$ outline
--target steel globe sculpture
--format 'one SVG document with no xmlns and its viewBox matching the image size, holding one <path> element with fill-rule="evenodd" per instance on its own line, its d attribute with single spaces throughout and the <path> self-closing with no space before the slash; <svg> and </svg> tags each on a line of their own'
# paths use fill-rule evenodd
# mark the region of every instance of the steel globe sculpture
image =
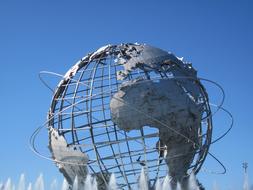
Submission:
<svg viewBox="0 0 253 190">
<path fill-rule="evenodd" d="M 207 93 L 197 76 L 197 72 L 190 63 L 185 62 L 171 53 L 145 44 L 129 44 L 107 45 L 84 57 L 70 69 L 59 83 L 54 93 L 48 115 L 49 147 L 54 160 L 69 184 L 73 184 L 75 177 L 78 176 L 79 183 L 83 183 L 88 174 L 96 177 L 99 189 L 105 189 L 112 174 L 116 176 L 118 186 L 122 189 L 133 189 L 137 186 L 142 167 L 149 181 L 149 188 L 153 187 L 158 178 L 162 178 L 168 175 L 172 177 L 172 184 L 183 183 L 191 173 L 198 173 L 207 155 L 211 141 L 212 131 L 212 116 Z"/>
</svg>

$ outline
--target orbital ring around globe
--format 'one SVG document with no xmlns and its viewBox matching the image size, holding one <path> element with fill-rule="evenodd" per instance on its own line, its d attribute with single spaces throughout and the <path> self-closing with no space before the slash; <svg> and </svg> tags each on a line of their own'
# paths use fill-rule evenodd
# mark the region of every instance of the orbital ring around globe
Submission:
<svg viewBox="0 0 253 190">
<path fill-rule="evenodd" d="M 38 155 L 56 163 L 66 177 L 71 169 L 68 165 L 85 166 L 85 169 L 78 166 L 76 170 L 84 174 L 88 171 L 98 176 L 106 183 L 108 175 L 115 172 L 118 177 L 120 186 L 131 188 L 131 184 L 137 184 L 132 177 L 140 174 L 141 166 L 145 169 L 149 176 L 150 181 L 166 176 L 170 172 L 177 171 L 178 160 L 185 162 L 181 157 L 187 158 L 184 172 L 175 176 L 181 176 L 187 170 L 187 174 L 198 172 L 208 154 L 222 166 L 225 172 L 225 167 L 216 157 L 209 152 L 209 146 L 224 137 L 230 130 L 233 124 L 233 117 L 223 106 L 225 95 L 224 91 L 220 85 L 208 79 L 197 78 L 195 71 L 190 64 L 184 63 L 173 55 L 156 48 L 144 45 L 128 44 L 116 46 L 105 46 L 93 53 L 89 54 L 71 68 L 62 78 L 55 91 L 42 79 L 41 74 L 51 74 L 60 77 L 63 76 L 52 72 L 40 72 L 40 79 L 54 94 L 47 120 L 44 125 L 37 129 L 31 137 L 30 144 L 33 151 Z M 231 117 L 230 129 L 212 142 L 212 118 L 219 110 L 223 111 Z M 45 125 L 49 132 L 51 158 L 42 155 L 35 147 L 35 138 Z M 200 81 L 207 81 L 217 86 L 222 91 L 222 100 L 218 106 L 210 103 L 206 90 Z M 177 128 L 181 123 L 167 123 L 180 115 L 184 116 L 188 114 L 190 121 L 185 120 L 189 123 L 200 122 L 200 126 L 196 129 L 189 126 L 187 130 L 195 130 L 199 135 L 196 143 L 196 136 Z M 178 111 L 178 115 L 168 114 L 169 119 L 162 119 L 160 109 L 164 109 L 164 105 L 171 105 Z M 169 156 L 172 147 L 167 148 L 171 142 L 177 147 L 176 141 L 183 144 L 188 151 L 176 152 Z M 186 113 L 184 105 L 190 105 L 194 102 L 202 109 L 200 119 L 194 106 Z M 179 97 L 172 97 L 171 93 L 164 90 L 168 85 L 175 94 Z M 165 138 L 164 133 L 172 134 L 170 142 Z M 185 102 L 173 104 L 167 97 L 171 98 L 174 102 Z M 153 107 L 155 101 L 161 108 Z M 215 106 L 216 110 L 212 112 L 210 106 Z M 172 170 L 167 164 L 172 163 Z M 87 130 L 88 136 L 82 132 Z M 180 142 L 173 137 L 177 136 Z M 87 118 L 79 118 L 83 115 Z M 153 113 L 158 113 L 159 117 Z M 154 92 L 158 93 L 159 98 Z"/>
<path fill-rule="evenodd" d="M 216 107 L 217 108 L 214 113 L 213 113 L 202 119 L 206 119 L 208 117 L 213 117 L 219 110 L 223 111 L 227 113 L 231 119 L 231 123 L 229 124 L 229 128 L 222 134 L 210 143 L 213 144 L 217 142 L 226 136 L 232 128 L 233 124 L 233 117 L 231 113 L 226 109 L 222 106 L 224 102 L 225 96 L 224 90 L 222 88 L 219 84 L 209 79 L 201 78 L 197 78 L 211 83 L 215 85 L 221 90 L 222 94 L 222 98 L 219 104 L 210 103 L 208 104 L 212 107 Z M 30 148 L 39 156 L 45 159 L 55 162 L 64 164 L 79 165 L 83 165 L 85 164 L 69 162 L 52 159 L 50 156 L 43 155 L 39 152 L 35 146 L 35 142 L 37 134 L 41 131 L 42 128 L 47 127 L 48 119 L 43 125 L 37 128 L 31 136 L 30 141 Z M 39 73 L 39 77 L 42 82 L 50 91 L 54 92 L 53 88 L 49 86 L 49 85 L 44 79 L 42 75 L 46 74 L 51 76 L 55 76 L 63 78 L 65 76 L 64 75 L 57 73 L 49 71 L 42 71 Z M 225 171 L 225 168 L 221 162 L 220 162 L 215 156 L 211 158 L 217 159 L 218 162 L 222 167 Z M 222 174 L 225 172 L 217 172 L 209 171 L 209 173 Z M 175 157 L 182 156 L 189 153 L 183 153 L 183 154 L 172 156 Z M 192 79 L 194 78 L 186 77 L 181 77 L 179 78 L 185 78 Z M 178 78 L 171 78 L 171 80 L 175 80 Z M 74 105 L 70 105 L 70 107 L 72 106 Z"/>
</svg>

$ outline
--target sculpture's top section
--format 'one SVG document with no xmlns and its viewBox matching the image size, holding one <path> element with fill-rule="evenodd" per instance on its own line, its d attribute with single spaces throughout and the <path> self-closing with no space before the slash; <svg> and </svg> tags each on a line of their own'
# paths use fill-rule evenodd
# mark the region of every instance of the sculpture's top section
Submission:
<svg viewBox="0 0 253 190">
<path fill-rule="evenodd" d="M 190 77 L 196 77 L 196 72 L 190 63 L 184 62 L 182 58 L 177 58 L 174 54 L 170 53 L 158 48 L 144 44 L 139 44 L 125 43 L 127 44 L 113 45 L 107 45 L 100 48 L 96 52 L 91 53 L 84 57 L 73 66 L 66 74 L 64 78 L 67 79 L 72 76 L 74 76 L 77 71 L 85 64 L 93 60 L 100 60 L 105 58 L 110 55 L 118 56 L 114 61 L 123 66 L 123 70 L 119 71 L 117 74 L 117 79 L 121 80 L 125 79 L 131 72 L 138 68 L 145 72 L 154 71 L 165 73 L 171 72 L 172 76 L 182 76 L 182 72 L 183 73 Z"/>
</svg>

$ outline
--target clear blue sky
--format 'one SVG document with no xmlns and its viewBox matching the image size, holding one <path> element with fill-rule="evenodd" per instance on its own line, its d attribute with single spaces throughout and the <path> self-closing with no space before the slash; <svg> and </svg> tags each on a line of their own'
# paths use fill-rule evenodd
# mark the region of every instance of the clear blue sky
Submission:
<svg viewBox="0 0 253 190">
<path fill-rule="evenodd" d="M 0 0 L 0 82 L 1 86 L 0 91 L 1 108 L 0 113 L 0 181 L 4 181 L 10 176 L 16 181 L 21 173 L 25 171 L 28 181 L 32 181 L 42 172 L 48 182 L 55 178 L 62 179 L 53 163 L 35 156 L 28 148 L 28 139 L 34 129 L 45 121 L 47 112 L 51 99 L 51 93 L 41 83 L 38 78 L 39 71 L 47 70 L 65 73 L 79 58 L 103 45 L 126 42 L 136 42 L 150 44 L 172 52 L 192 62 L 194 67 L 198 70 L 199 76 L 211 79 L 218 82 L 225 88 L 226 98 L 224 106 L 232 112 L 235 120 L 234 128 L 228 136 L 213 146 L 210 150 L 227 166 L 227 175 L 216 175 L 203 172 L 199 174 L 200 180 L 209 190 L 215 180 L 222 189 L 241 189 L 242 183 L 242 161 L 249 161 L 249 176 L 253 184 L 253 127 L 252 114 L 253 102 L 252 98 L 253 90 L 253 10 L 253 1 L 213 0 L 198 1 L 188 0 L 183 1 L 155 0 L 138 0 L 118 1 L 106 0 L 94 1 L 40 0 L 22 1 Z M 225 116 L 217 114 L 215 118 L 215 135 L 223 132 L 227 126 L 222 124 L 229 123 Z M 218 164 L 208 158 L 204 166 L 210 170 L 219 170 Z M 212 87 L 209 95 L 215 99 L 220 94 Z M 46 147 L 46 138 L 42 142 Z"/>
</svg>

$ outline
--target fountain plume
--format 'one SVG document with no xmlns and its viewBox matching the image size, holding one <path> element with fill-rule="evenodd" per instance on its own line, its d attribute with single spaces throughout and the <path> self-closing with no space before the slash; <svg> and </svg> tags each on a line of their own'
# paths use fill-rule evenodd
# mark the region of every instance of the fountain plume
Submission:
<svg viewBox="0 0 253 190">
<path fill-rule="evenodd" d="M 68 190 L 69 189 L 69 185 L 66 180 L 65 177 L 62 184 L 62 186 L 61 190 Z"/>
<path fill-rule="evenodd" d="M 118 189 L 116 181 L 116 178 L 114 173 L 112 173 L 110 178 L 108 190 L 117 190 Z"/>
<path fill-rule="evenodd" d="M 85 189 L 92 189 L 92 180 L 90 175 L 87 175 L 85 182 Z"/>
<path fill-rule="evenodd" d="M 162 190 L 171 190 L 172 189 L 171 186 L 171 178 L 167 175 L 164 179 L 162 187 Z"/>
<path fill-rule="evenodd" d="M 3 189 L 6 190 L 12 190 L 12 183 L 10 178 L 8 178 L 6 183 L 5 184 Z"/>
<path fill-rule="evenodd" d="M 73 186 L 73 190 L 78 190 L 78 177 L 76 176 L 74 180 Z"/>
<path fill-rule="evenodd" d="M 177 183 L 176 190 L 182 190 L 181 184 L 178 182 Z"/>
<path fill-rule="evenodd" d="M 158 178 L 155 185 L 155 190 L 162 190 L 162 188 L 161 183 L 159 178 Z"/>
<path fill-rule="evenodd" d="M 32 190 L 32 185 L 31 181 L 28 185 L 28 186 L 27 190 Z"/>
<path fill-rule="evenodd" d="M 95 177 L 94 177 L 92 181 L 92 190 L 98 190 L 97 181 Z"/>
<path fill-rule="evenodd" d="M 25 190 L 25 175 L 23 174 L 21 174 L 20 179 L 19 181 L 17 190 Z"/>
<path fill-rule="evenodd" d="M 44 190 L 44 183 L 43 174 L 40 174 L 35 183 L 35 190 Z"/>
<path fill-rule="evenodd" d="M 142 190 L 148 190 L 149 189 L 147 181 L 147 177 L 145 173 L 144 169 L 142 166 L 141 173 L 139 179 L 139 189 Z"/>
<path fill-rule="evenodd" d="M 199 190 L 199 188 L 198 184 L 196 180 L 196 177 L 193 172 L 190 174 L 190 176 L 188 180 L 188 189 L 191 190 Z"/>
<path fill-rule="evenodd" d="M 58 190 L 58 183 L 56 179 L 54 179 L 51 184 L 50 186 L 50 190 Z"/>
</svg>

